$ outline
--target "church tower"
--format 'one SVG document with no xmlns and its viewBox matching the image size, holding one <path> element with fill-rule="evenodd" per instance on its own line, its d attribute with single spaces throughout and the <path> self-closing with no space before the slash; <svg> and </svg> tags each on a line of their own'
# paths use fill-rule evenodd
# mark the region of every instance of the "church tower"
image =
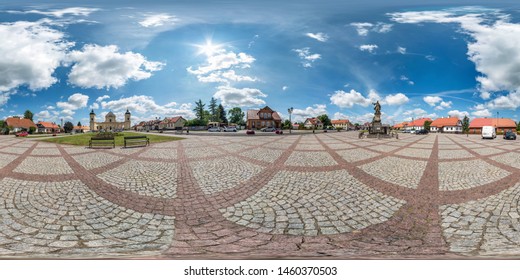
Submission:
<svg viewBox="0 0 520 280">
<path fill-rule="evenodd" d="M 126 130 L 130 130 L 131 128 L 131 114 L 127 108 L 126 114 L 125 112 L 124 128 Z"/>
<path fill-rule="evenodd" d="M 94 131 L 96 130 L 95 123 L 95 118 L 96 114 L 94 112 L 92 108 L 92 111 L 90 113 L 90 131 Z"/>
</svg>

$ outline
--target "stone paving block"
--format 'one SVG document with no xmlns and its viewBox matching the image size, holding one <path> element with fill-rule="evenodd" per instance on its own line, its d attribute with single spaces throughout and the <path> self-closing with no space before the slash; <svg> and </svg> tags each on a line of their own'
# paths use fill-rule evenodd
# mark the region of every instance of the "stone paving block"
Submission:
<svg viewBox="0 0 520 280">
<path fill-rule="evenodd" d="M 476 187 L 499 180 L 511 174 L 509 172 L 499 168 L 479 159 L 480 160 L 474 160 L 459 162 L 439 162 L 439 190 L 457 190 L 468 189 Z"/>
<path fill-rule="evenodd" d="M 382 180 L 408 188 L 416 189 L 427 165 L 427 161 L 405 159 L 394 157 L 388 157 L 360 166 L 360 168 L 369 174 Z"/>
</svg>

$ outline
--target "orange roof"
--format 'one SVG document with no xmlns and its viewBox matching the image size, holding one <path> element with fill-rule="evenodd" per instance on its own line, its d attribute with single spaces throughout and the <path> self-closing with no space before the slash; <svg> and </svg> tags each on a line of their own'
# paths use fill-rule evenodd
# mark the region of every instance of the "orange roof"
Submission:
<svg viewBox="0 0 520 280">
<path fill-rule="evenodd" d="M 315 118 L 308 118 L 307 117 L 306 122 L 308 121 L 313 125 L 321 124 L 321 121 L 319 119 Z"/>
<path fill-rule="evenodd" d="M 36 126 L 33 121 L 29 120 L 31 119 L 20 118 L 16 118 L 10 117 L 8 118 L 7 118 L 5 122 L 6 122 L 8 126 L 11 126 L 15 128 L 23 128 L 28 129 L 31 127 L 36 127 Z"/>
<path fill-rule="evenodd" d="M 433 121 L 430 126 L 433 127 L 438 127 L 453 126 L 457 126 L 459 123 L 459 118 L 455 117 L 449 117 L 447 118 L 439 118 Z"/>
<path fill-rule="evenodd" d="M 472 128 L 480 128 L 484 126 L 493 126 L 503 128 L 516 128 L 516 124 L 512 119 L 502 118 L 496 119 L 498 118 L 474 118 L 476 119 L 472 120 L 469 127 Z"/>
<path fill-rule="evenodd" d="M 408 126 L 414 127 L 415 126 L 424 126 L 424 122 L 427 121 L 431 121 L 431 119 L 429 118 L 419 118 L 421 119 L 414 120 L 414 121 L 409 123 Z"/>
<path fill-rule="evenodd" d="M 392 127 L 396 128 L 402 128 L 409 123 L 405 122 L 402 122 L 402 123 L 397 124 Z"/>
<path fill-rule="evenodd" d="M 349 122 L 350 121 L 345 119 L 345 120 L 338 119 L 340 120 L 331 120 L 331 122 L 333 125 L 338 124 L 348 124 Z"/>
<path fill-rule="evenodd" d="M 44 122 L 40 121 L 37 123 L 46 128 L 50 128 L 57 129 L 59 128 L 57 124 L 49 122 Z"/>
</svg>

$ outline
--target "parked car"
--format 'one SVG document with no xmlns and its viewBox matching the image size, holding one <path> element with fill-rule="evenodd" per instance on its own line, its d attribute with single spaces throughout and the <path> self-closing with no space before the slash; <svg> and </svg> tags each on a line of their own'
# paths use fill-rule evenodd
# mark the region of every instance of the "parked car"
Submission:
<svg viewBox="0 0 520 280">
<path fill-rule="evenodd" d="M 210 127 L 208 130 L 208 132 L 221 132 L 221 131 L 220 127 Z"/>
<path fill-rule="evenodd" d="M 237 132 L 237 131 L 236 127 L 230 126 L 228 127 L 224 127 L 223 131 L 226 132 Z"/>
<path fill-rule="evenodd" d="M 255 133 L 255 131 L 253 130 L 248 130 L 247 129 L 246 134 L 250 135 L 254 135 Z"/>
<path fill-rule="evenodd" d="M 414 129 L 410 130 L 411 135 L 412 134 L 415 134 L 417 131 Z"/>
<path fill-rule="evenodd" d="M 263 132 L 272 132 L 276 131 L 276 128 L 272 127 L 265 127 L 260 130 Z"/>
<path fill-rule="evenodd" d="M 16 137 L 26 137 L 28 136 L 28 132 L 24 131 L 22 132 L 20 132 L 16 134 Z"/>
<path fill-rule="evenodd" d="M 422 129 L 415 132 L 415 133 L 419 135 L 420 134 L 428 134 L 429 132 L 429 131 L 425 129 Z"/>
<path fill-rule="evenodd" d="M 283 131 L 279 129 L 278 129 L 274 131 L 276 132 L 274 133 L 279 134 L 283 134 Z"/>
<path fill-rule="evenodd" d="M 503 139 L 510 140 L 516 140 L 516 133 L 514 131 L 510 130 L 509 130 L 504 133 Z"/>
<path fill-rule="evenodd" d="M 496 138 L 496 131 L 494 126 L 483 126 L 481 135 L 482 139 L 483 139 L 487 138 L 492 139 Z"/>
</svg>

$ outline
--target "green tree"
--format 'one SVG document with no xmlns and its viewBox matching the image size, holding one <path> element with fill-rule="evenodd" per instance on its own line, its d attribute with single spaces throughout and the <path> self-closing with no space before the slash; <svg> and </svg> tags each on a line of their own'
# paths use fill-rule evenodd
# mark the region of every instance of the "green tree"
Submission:
<svg viewBox="0 0 520 280">
<path fill-rule="evenodd" d="M 463 132 L 465 133 L 469 133 L 469 119 L 467 115 L 463 118 L 462 124 Z"/>
<path fill-rule="evenodd" d="M 68 133 L 72 131 L 74 127 L 72 122 L 68 121 L 64 124 L 64 129 L 65 133 Z"/>
<path fill-rule="evenodd" d="M 517 131 L 520 131 L 520 121 L 518 122 L 517 123 Z"/>
<path fill-rule="evenodd" d="M 36 127 L 31 126 L 30 128 L 29 126 L 29 131 L 28 132 L 29 134 L 33 134 L 36 130 Z"/>
<path fill-rule="evenodd" d="M 324 114 L 317 117 L 321 122 L 322 122 L 324 127 L 327 127 L 332 126 L 331 120 L 330 119 L 327 114 Z"/>
<path fill-rule="evenodd" d="M 428 130 L 429 132 L 430 128 L 432 121 L 425 121 L 424 124 L 424 129 Z"/>
<path fill-rule="evenodd" d="M 243 111 L 238 107 L 234 107 L 228 111 L 229 119 L 231 123 L 235 123 L 236 124 L 241 125 L 244 123 L 244 119 L 245 115 Z"/>
<path fill-rule="evenodd" d="M 79 123 L 78 121 L 77 126 L 81 127 L 82 125 L 80 121 Z"/>
<path fill-rule="evenodd" d="M 210 121 L 219 121 L 219 113 L 217 103 L 217 101 L 213 96 L 210 101 L 210 103 L 208 107 L 210 115 Z"/>
<path fill-rule="evenodd" d="M 24 113 L 24 118 L 27 119 L 31 119 L 29 120 L 33 121 L 33 114 L 30 110 L 26 110 Z"/>
<path fill-rule="evenodd" d="M 287 119 L 283 122 L 282 127 L 283 129 L 287 129 L 291 128 L 291 124 L 292 125 L 290 120 Z"/>
<path fill-rule="evenodd" d="M 217 111 L 218 121 L 224 123 L 228 123 L 227 115 L 225 110 L 222 104 L 219 104 Z"/>
<path fill-rule="evenodd" d="M 204 119 L 205 115 L 205 108 L 204 110 L 205 105 L 206 104 L 202 103 L 201 99 L 195 103 L 195 108 L 192 110 L 194 111 L 197 118 L 197 119 L 202 120 Z"/>
</svg>

